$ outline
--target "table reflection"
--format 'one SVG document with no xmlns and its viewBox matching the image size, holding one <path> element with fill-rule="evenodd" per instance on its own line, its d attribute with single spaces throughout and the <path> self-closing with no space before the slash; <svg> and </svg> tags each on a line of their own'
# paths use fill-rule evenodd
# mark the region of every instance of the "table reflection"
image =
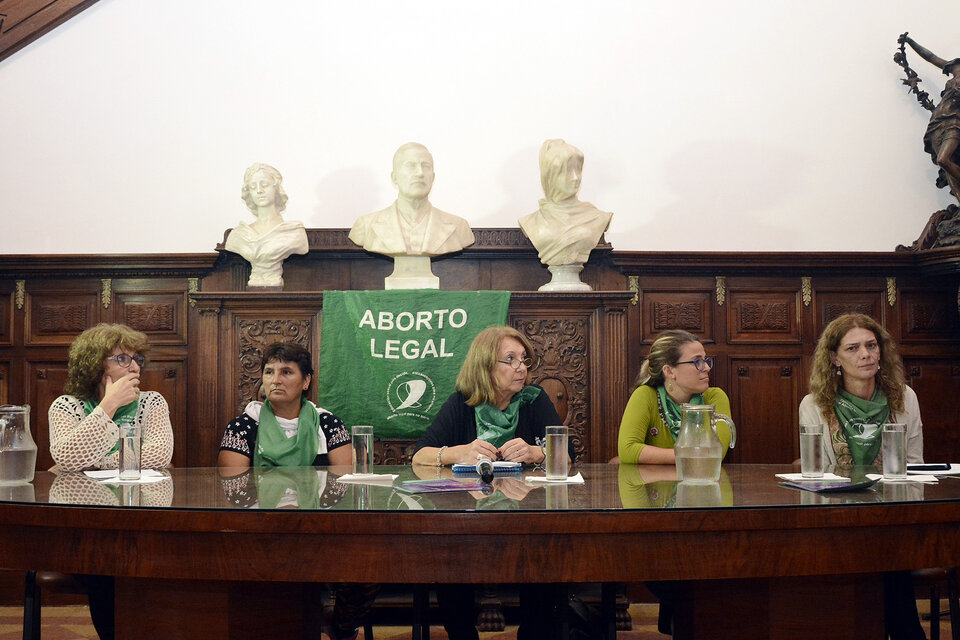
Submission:
<svg viewBox="0 0 960 640">
<path fill-rule="evenodd" d="M 58 472 L 49 489 L 48 503 L 61 504 L 144 507 L 170 507 L 174 496 L 174 483 L 169 470 L 162 470 L 163 479 L 156 482 L 131 484 L 111 484 L 89 477 L 82 472 Z"/>
</svg>

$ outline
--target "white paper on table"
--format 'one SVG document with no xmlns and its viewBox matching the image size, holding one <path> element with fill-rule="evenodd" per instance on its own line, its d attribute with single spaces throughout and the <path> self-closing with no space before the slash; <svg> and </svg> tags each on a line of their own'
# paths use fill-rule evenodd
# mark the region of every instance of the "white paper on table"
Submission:
<svg viewBox="0 0 960 640">
<path fill-rule="evenodd" d="M 579 472 L 573 476 L 569 476 L 564 479 L 556 480 L 549 480 L 544 476 L 526 476 L 524 479 L 527 484 L 548 484 L 552 485 L 563 484 L 584 484 L 584 480 L 581 473 Z"/>
<path fill-rule="evenodd" d="M 805 477 L 800 473 L 783 473 L 774 475 L 778 478 L 791 482 L 850 482 L 851 478 L 841 476 L 831 473 L 824 473 L 822 477 Z"/>
<path fill-rule="evenodd" d="M 939 481 L 937 477 L 933 475 L 909 475 L 904 478 L 900 478 L 896 479 L 883 477 L 882 474 L 867 474 L 866 478 L 875 479 L 885 483 L 908 483 L 915 482 L 926 483 L 937 482 Z"/>
<path fill-rule="evenodd" d="M 392 485 L 394 480 L 398 478 L 398 474 L 346 474 L 337 478 L 338 482 L 348 483 L 382 485 L 387 486 Z"/>
<path fill-rule="evenodd" d="M 84 471 L 85 475 L 106 484 L 146 484 L 158 482 L 164 480 L 167 476 L 160 472 L 152 469 L 143 469 L 139 479 L 129 480 L 120 480 L 118 470 L 114 469 L 102 470 Z"/>
</svg>

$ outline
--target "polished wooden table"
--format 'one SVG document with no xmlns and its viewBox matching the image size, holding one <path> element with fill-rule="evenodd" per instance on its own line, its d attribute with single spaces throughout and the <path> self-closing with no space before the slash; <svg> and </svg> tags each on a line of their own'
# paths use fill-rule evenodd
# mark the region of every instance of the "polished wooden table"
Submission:
<svg viewBox="0 0 960 640">
<path fill-rule="evenodd" d="M 786 465 L 726 465 L 719 484 L 702 487 L 677 485 L 672 467 L 583 465 L 584 484 L 532 487 L 515 478 L 504 479 L 491 496 L 476 492 L 408 494 L 391 487 L 336 483 L 337 469 L 296 469 L 222 477 L 217 469 L 173 469 L 161 484 L 109 488 L 81 475 L 38 473 L 32 486 L 0 490 L 0 568 L 118 575 L 118 632 L 135 623 L 136 636 L 156 637 L 244 637 L 257 606 L 291 608 L 288 585 L 336 581 L 395 583 L 477 583 L 689 581 L 690 604 L 678 614 L 685 626 L 677 637 L 742 638 L 879 637 L 883 627 L 878 572 L 960 564 L 960 479 L 946 478 L 935 484 L 879 485 L 863 491 L 821 495 L 780 486 L 774 474 L 794 470 Z M 400 474 L 397 482 L 417 478 L 410 467 L 384 467 L 376 470 Z M 415 470 L 427 479 L 439 473 L 432 467 Z M 270 601 L 262 583 L 271 583 L 277 601 Z"/>
</svg>

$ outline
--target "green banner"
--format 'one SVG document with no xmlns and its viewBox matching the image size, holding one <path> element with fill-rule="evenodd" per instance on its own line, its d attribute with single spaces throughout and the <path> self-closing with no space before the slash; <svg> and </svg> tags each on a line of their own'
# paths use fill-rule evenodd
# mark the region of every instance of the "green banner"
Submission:
<svg viewBox="0 0 960 640">
<path fill-rule="evenodd" d="M 456 378 L 473 338 L 486 327 L 505 324 L 510 298 L 508 291 L 446 291 L 417 289 L 380 291 L 324 291 L 318 381 L 318 404 L 341 418 L 348 429 L 354 425 L 372 425 L 377 438 L 418 438 L 425 430 L 443 403 L 454 390 Z"/>
</svg>

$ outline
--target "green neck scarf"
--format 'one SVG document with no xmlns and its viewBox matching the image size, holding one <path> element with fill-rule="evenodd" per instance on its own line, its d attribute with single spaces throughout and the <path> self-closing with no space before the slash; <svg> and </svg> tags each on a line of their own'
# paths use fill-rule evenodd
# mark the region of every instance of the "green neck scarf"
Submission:
<svg viewBox="0 0 960 640">
<path fill-rule="evenodd" d="M 882 426 L 888 419 L 890 412 L 886 396 L 878 387 L 870 400 L 860 398 L 841 389 L 836 396 L 834 403 L 834 411 L 839 421 L 855 464 L 862 465 L 873 464 L 881 447 L 882 437 Z M 864 425 L 873 425 L 877 428 L 865 433 Z"/>
<path fill-rule="evenodd" d="M 520 407 L 532 403 L 540 394 L 541 388 L 528 385 L 514 395 L 506 409 L 502 410 L 490 403 L 486 403 L 475 407 L 475 419 L 478 439 L 489 442 L 498 448 L 514 437 L 517 426 Z"/>
<path fill-rule="evenodd" d="M 139 399 L 120 407 L 115 411 L 112 419 L 114 423 L 120 426 L 132 425 L 135 421 L 139 403 Z M 99 402 L 95 404 L 92 400 L 88 399 L 83 402 L 85 416 L 89 416 L 98 405 L 99 407 Z M 119 436 L 117 441 L 106 455 L 110 455 L 120 450 Z"/>
<path fill-rule="evenodd" d="M 315 470 L 304 471 L 287 468 L 267 468 L 258 471 L 256 478 L 258 502 L 258 509 L 275 509 L 289 489 L 295 491 L 297 496 L 297 505 L 299 509 L 318 509 L 320 504 L 320 484 L 318 474 Z"/>
<path fill-rule="evenodd" d="M 311 466 L 317 454 L 319 443 L 318 429 L 319 417 L 317 411 L 306 399 L 302 399 L 296 436 L 287 438 L 280 426 L 269 401 L 263 403 L 259 417 L 259 425 L 253 463 L 253 467 L 276 466 Z"/>
<path fill-rule="evenodd" d="M 681 408 L 667 393 L 663 385 L 656 387 L 658 395 L 658 401 L 661 419 L 669 429 L 674 441 L 676 441 L 679 435 L 682 412 Z M 704 403 L 702 394 L 696 394 L 690 397 L 688 404 L 699 405 L 705 404 Z"/>
</svg>

